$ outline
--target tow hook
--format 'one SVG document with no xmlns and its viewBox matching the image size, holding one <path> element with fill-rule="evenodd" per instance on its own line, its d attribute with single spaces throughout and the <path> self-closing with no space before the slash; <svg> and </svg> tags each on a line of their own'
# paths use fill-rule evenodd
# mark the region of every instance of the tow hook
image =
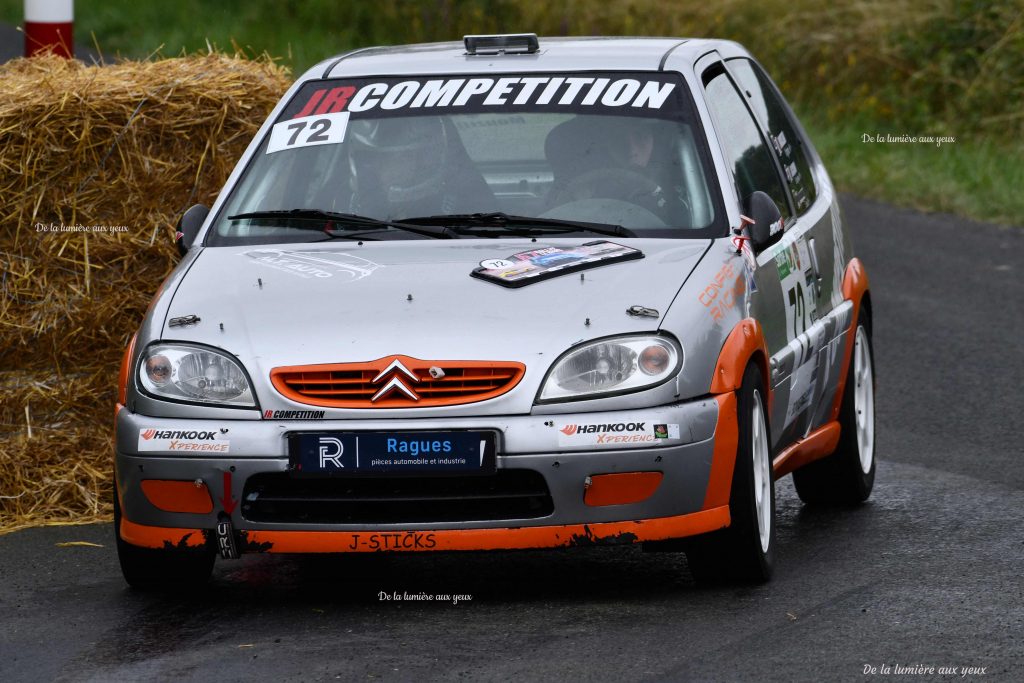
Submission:
<svg viewBox="0 0 1024 683">
<path fill-rule="evenodd" d="M 216 528 L 216 533 L 219 553 L 222 559 L 238 559 L 239 555 L 236 537 L 230 517 L 224 513 L 220 514 Z"/>
</svg>

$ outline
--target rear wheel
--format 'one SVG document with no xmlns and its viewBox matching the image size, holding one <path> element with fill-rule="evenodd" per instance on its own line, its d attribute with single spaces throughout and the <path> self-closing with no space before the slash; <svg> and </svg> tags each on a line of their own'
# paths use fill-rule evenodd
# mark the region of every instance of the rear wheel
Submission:
<svg viewBox="0 0 1024 683">
<path fill-rule="evenodd" d="M 121 538 L 120 529 L 122 514 L 116 492 L 114 498 L 114 530 L 119 560 L 123 575 L 127 583 L 134 588 L 149 590 L 175 590 L 200 586 L 209 580 L 215 560 L 215 551 L 207 547 L 186 550 L 176 549 L 158 549 L 142 548 L 128 543 Z"/>
<path fill-rule="evenodd" d="M 874 380 L 873 355 L 871 346 L 870 319 L 865 311 L 861 315 L 855 332 L 853 352 L 840 410 L 840 440 L 834 453 L 793 472 L 794 485 L 802 501 L 814 505 L 847 505 L 863 502 L 870 496 L 875 478 Z"/>
<path fill-rule="evenodd" d="M 775 494 L 763 380 L 757 367 L 751 364 L 745 372 L 737 403 L 738 417 L 738 445 L 729 502 L 731 525 L 724 530 L 690 540 L 686 552 L 691 572 L 698 581 L 734 580 L 761 583 L 771 579 L 774 563 Z"/>
</svg>

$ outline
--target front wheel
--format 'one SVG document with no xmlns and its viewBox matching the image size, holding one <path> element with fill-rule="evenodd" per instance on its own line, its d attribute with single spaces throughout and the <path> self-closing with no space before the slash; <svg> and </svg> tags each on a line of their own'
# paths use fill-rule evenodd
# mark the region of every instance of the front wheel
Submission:
<svg viewBox="0 0 1024 683">
<path fill-rule="evenodd" d="M 128 543 L 121 538 L 120 530 L 122 514 L 116 492 L 114 498 L 114 530 L 118 555 L 122 573 L 127 583 L 134 588 L 146 590 L 177 590 L 196 587 L 206 583 L 210 578 L 215 560 L 215 551 L 207 547 L 187 550 L 142 548 Z"/>
<path fill-rule="evenodd" d="M 731 522 L 730 527 L 706 536 L 693 539 L 686 551 L 691 572 L 698 581 L 734 580 L 761 583 L 770 580 L 774 564 L 775 493 L 763 380 L 757 366 L 751 365 L 747 368 L 737 399 L 738 444 L 729 503 Z"/>
<path fill-rule="evenodd" d="M 865 311 L 861 316 L 855 331 L 853 352 L 839 415 L 840 439 L 835 452 L 823 459 L 809 464 L 793 472 L 794 485 L 803 503 L 814 505 L 847 505 L 863 502 L 870 496 L 875 478 L 875 454 L 874 371 L 869 318 Z"/>
</svg>

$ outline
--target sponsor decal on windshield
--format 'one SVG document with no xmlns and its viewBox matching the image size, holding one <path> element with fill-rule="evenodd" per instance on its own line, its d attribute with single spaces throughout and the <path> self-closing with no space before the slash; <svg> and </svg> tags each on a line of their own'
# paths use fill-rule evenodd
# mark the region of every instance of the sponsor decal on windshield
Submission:
<svg viewBox="0 0 1024 683">
<path fill-rule="evenodd" d="M 560 446 L 625 446 L 666 440 L 678 440 L 680 436 L 679 424 L 654 423 L 649 421 L 633 421 L 629 422 L 583 424 L 577 423 L 556 424 Z"/>
<path fill-rule="evenodd" d="M 344 143 L 351 120 L 416 115 L 506 113 L 511 122 L 519 112 L 601 113 L 609 115 L 672 118 L 678 114 L 681 97 L 678 77 L 663 73 L 638 73 L 621 72 L 613 74 L 532 75 L 391 78 L 318 81 L 307 83 L 290 103 L 271 130 L 265 154 L 291 149 Z"/>
<path fill-rule="evenodd" d="M 266 153 L 269 154 L 287 149 L 310 146 L 340 143 L 344 141 L 350 114 L 345 112 L 327 114 L 304 117 L 275 124 L 272 129 Z"/>
<path fill-rule="evenodd" d="M 548 247 L 516 253 L 503 258 L 486 259 L 472 272 L 472 276 L 509 287 L 518 287 L 559 275 L 578 271 L 584 269 L 629 260 L 643 258 L 644 254 L 640 250 L 606 241 L 586 243 L 574 248 Z"/>
<path fill-rule="evenodd" d="M 660 110 L 675 101 L 670 97 L 677 87 L 676 79 L 661 74 L 617 74 L 613 76 L 529 76 L 390 79 L 373 82 L 328 84 L 322 82 L 307 86 L 296 100 L 301 106 L 289 116 L 293 122 L 346 113 L 351 114 L 401 112 L 407 113 L 425 109 L 439 109 L 492 111 L 503 108 L 519 108 L 531 110 L 573 107 L 601 107 L 619 110 Z M 302 136 L 304 128 L 295 125 L 296 136 Z"/>
</svg>

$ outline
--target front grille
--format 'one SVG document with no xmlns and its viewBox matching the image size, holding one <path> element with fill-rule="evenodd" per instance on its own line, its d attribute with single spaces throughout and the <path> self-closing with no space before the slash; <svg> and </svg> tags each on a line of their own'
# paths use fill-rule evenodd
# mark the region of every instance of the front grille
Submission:
<svg viewBox="0 0 1024 683">
<path fill-rule="evenodd" d="M 475 521 L 540 518 L 552 514 L 553 502 L 543 476 L 534 470 L 498 470 L 494 476 L 396 478 L 299 478 L 286 473 L 264 473 L 249 477 L 243 490 L 242 517 L 254 522 L 328 524 L 373 524 Z"/>
<path fill-rule="evenodd" d="M 466 361 L 426 361 L 404 356 L 392 356 L 364 363 L 345 363 L 276 368 L 271 371 L 271 381 L 281 394 L 297 402 L 326 407 L 353 408 L 406 408 L 466 404 L 494 398 L 512 389 L 521 379 L 525 371 L 524 364 L 513 362 Z M 401 364 L 400 370 L 394 366 L 396 361 Z"/>
</svg>

